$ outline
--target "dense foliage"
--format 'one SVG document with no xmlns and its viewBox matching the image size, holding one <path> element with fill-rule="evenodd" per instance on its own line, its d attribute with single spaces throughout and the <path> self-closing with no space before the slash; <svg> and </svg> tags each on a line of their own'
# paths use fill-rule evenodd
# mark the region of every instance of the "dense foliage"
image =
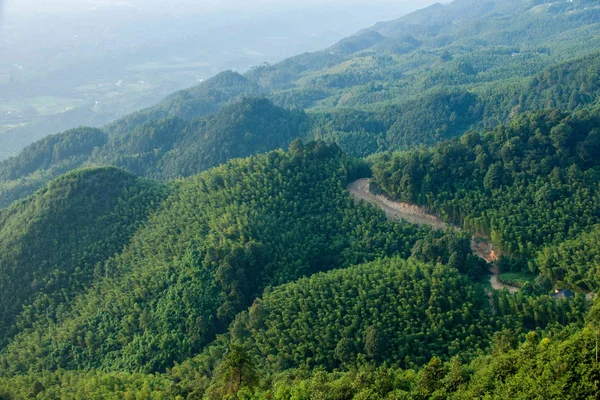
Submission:
<svg viewBox="0 0 600 400">
<path fill-rule="evenodd" d="M 599 391 L 598 346 L 600 304 L 589 307 L 600 282 L 600 124 L 598 70 L 600 66 L 599 7 L 597 1 L 457 0 L 445 5 L 437 4 L 392 22 L 380 23 L 323 51 L 256 68 L 244 75 L 226 71 L 194 88 L 176 93 L 157 106 L 135 113 L 101 129 L 81 128 L 48 137 L 0 164 L 0 285 L 0 399 L 356 399 L 591 398 Z M 353 200 L 346 189 L 353 180 L 373 176 L 371 188 L 396 200 L 419 205 L 459 228 L 440 231 L 387 219 L 383 210 Z M 497 271 L 509 271 L 523 282 L 516 294 L 499 288 Z M 491 265 L 478 257 L 488 237 L 500 259 Z"/>
<path fill-rule="evenodd" d="M 353 362 L 359 353 L 374 361 L 400 362 L 404 365 L 424 364 L 433 356 L 446 357 L 487 347 L 491 316 L 485 294 L 478 291 L 467 278 L 454 269 L 440 265 L 435 266 L 394 259 L 376 262 L 325 274 L 319 274 L 275 289 L 267 293 L 251 307 L 248 313 L 241 316 L 232 329 L 232 337 L 244 341 L 246 335 L 250 336 L 247 346 L 255 357 L 280 370 L 303 365 L 311 367 L 323 366 L 330 369 Z"/>
<path fill-rule="evenodd" d="M 79 128 L 59 134 L 48 136 L 48 137 L 27 147 L 17 156 L 3 162 L 0 172 L 0 179 L 5 181 L 10 180 L 33 173 L 37 170 L 43 170 L 72 158 L 89 155 L 93 151 L 95 147 L 103 146 L 107 140 L 107 136 L 101 131 L 97 129 L 87 128 Z"/>
<path fill-rule="evenodd" d="M 108 165 L 124 168 L 137 175 L 162 180 L 192 175 L 232 159 L 287 147 L 291 141 L 301 136 L 306 128 L 306 116 L 300 112 L 290 112 L 274 106 L 266 99 L 244 99 L 239 102 L 225 107 L 215 114 L 204 118 L 197 118 L 187 122 L 177 117 L 170 117 L 138 125 L 129 133 L 111 137 L 97 129 L 82 128 L 49 137 L 28 147 L 19 155 L 0 164 L 0 207 L 9 205 L 12 201 L 26 196 L 44 185 L 51 179 L 69 170 L 83 166 Z"/>
<path fill-rule="evenodd" d="M 538 255 L 535 261 L 536 268 L 539 268 L 540 272 L 551 279 L 585 291 L 597 291 L 600 287 L 600 226 L 594 226 L 590 232 L 585 232 L 570 240 L 566 241 L 554 246 L 549 246 L 543 249 Z"/>
<path fill-rule="evenodd" d="M 579 304 L 547 297 L 531 298 L 523 303 L 524 297 L 506 297 L 511 309 L 521 309 L 530 316 L 563 310 L 564 321 L 554 320 L 552 329 L 527 334 L 522 345 L 518 346 L 520 336 L 511 330 L 496 331 L 490 343 L 475 334 L 494 320 L 494 309 L 486 309 L 484 298 L 474 297 L 478 290 L 455 270 L 441 265 L 434 266 L 412 261 L 392 259 L 313 276 L 268 292 L 231 325 L 228 337 L 221 336 L 201 354 L 162 374 L 150 375 L 125 372 L 76 371 L 36 372 L 0 379 L 0 393 L 9 398 L 22 398 L 32 394 L 47 398 L 179 398 L 198 399 L 247 398 L 256 399 L 323 398 L 332 400 L 373 398 L 477 398 L 490 393 L 495 398 L 515 397 L 520 394 L 547 393 L 577 398 L 596 389 L 597 364 L 594 360 L 595 332 L 588 328 L 579 332 L 583 311 Z M 469 361 L 464 351 L 451 355 L 469 342 L 477 348 L 483 344 L 487 350 Z M 418 352 L 428 353 L 437 347 L 442 358 L 417 356 Z M 596 322 L 594 309 L 588 325 L 594 329 Z M 556 326 L 557 322 L 575 324 L 566 329 Z M 427 347 L 423 341 L 426 337 L 435 338 Z M 541 301 L 547 305 L 524 309 Z M 332 294 L 340 295 L 340 303 L 333 301 Z M 466 295 L 472 303 L 456 297 Z M 406 357 L 394 358 L 404 350 Z M 398 308 L 388 305 L 398 300 Z M 389 348 L 397 349 L 390 358 Z M 430 273 L 437 279 L 426 279 Z"/>
<path fill-rule="evenodd" d="M 509 254 L 524 256 L 530 255 L 544 245 L 555 244 L 579 234 L 600 221 L 600 212 L 598 194 L 600 147 L 599 137 L 600 115 L 596 112 L 580 112 L 572 116 L 553 111 L 527 114 L 517 118 L 508 125 L 499 127 L 482 135 L 472 131 L 457 139 L 442 143 L 432 148 L 380 157 L 373 168 L 377 184 L 396 199 L 425 205 L 448 220 L 457 223 L 472 231 L 491 237 L 492 242 Z"/>
<path fill-rule="evenodd" d="M 177 118 L 171 118 L 141 125 L 128 134 L 112 138 L 107 145 L 95 152 L 91 159 L 92 163 L 113 165 L 125 168 L 139 175 L 162 179 L 168 179 L 192 175 L 232 159 L 286 147 L 302 133 L 305 117 L 303 113 L 287 111 L 274 106 L 266 99 L 245 99 L 240 102 L 223 108 L 215 114 L 202 119 L 195 119 L 187 123 Z"/>
<path fill-rule="evenodd" d="M 315 272 L 342 267 L 391 255 L 408 256 L 416 240 L 425 237 L 427 232 L 406 224 L 387 224 L 382 213 L 366 205 L 356 208 L 345 190 L 346 183 L 361 173 L 361 165 L 345 157 L 337 147 L 315 142 L 305 145 L 297 140 L 288 153 L 274 152 L 255 158 L 236 161 L 177 184 L 175 192 L 136 234 L 125 251 L 96 267 L 97 273 L 107 277 L 73 302 L 57 322 L 38 330 L 18 336 L 4 355 L 4 364 L 9 372 L 23 372 L 30 368 L 51 369 L 58 367 L 71 369 L 100 367 L 113 370 L 159 371 L 198 352 L 222 330 L 269 285 L 278 285 Z"/>
<path fill-rule="evenodd" d="M 354 368 L 347 372 L 328 373 L 320 371 L 308 375 L 302 371 L 294 371 L 276 377 L 267 389 L 258 389 L 252 399 L 310 399 L 317 398 L 329 400 L 350 399 L 463 399 L 484 398 L 497 399 L 520 398 L 568 398 L 575 399 L 592 398 L 597 394 L 600 369 L 595 358 L 595 344 L 596 332 L 587 329 L 570 337 L 556 339 L 547 337 L 541 338 L 532 332 L 521 346 L 514 348 L 516 341 L 510 339 L 510 334 L 498 335 L 493 353 L 465 364 L 457 357 L 445 363 L 438 358 L 433 359 L 419 371 L 396 368 L 377 367 L 371 363 Z"/>
<path fill-rule="evenodd" d="M 54 320 L 65 310 L 63 305 L 99 278 L 98 265 L 122 250 L 139 226 L 158 205 L 166 194 L 165 189 L 156 183 L 141 180 L 120 170 L 107 168 L 83 170 L 67 174 L 57 179 L 28 199 L 20 201 L 0 213 L 0 342 L 4 342 L 16 332 L 28 328 L 43 318 Z"/>
<path fill-rule="evenodd" d="M 0 163 L 0 208 L 6 207 L 16 200 L 27 196 L 59 175 L 75 168 L 83 163 L 96 147 L 103 146 L 108 140 L 107 135 L 98 129 L 86 128 L 79 128 L 59 134 L 49 136 L 28 146 L 17 156 Z"/>
<path fill-rule="evenodd" d="M 0 207 L 29 194 L 60 174 L 89 162 L 126 168 L 142 176 L 163 179 L 191 175 L 235 157 L 242 157 L 286 146 L 298 136 L 337 142 L 348 154 L 366 156 L 382 150 L 410 148 L 424 144 L 430 145 L 461 134 L 471 127 L 493 127 L 523 112 L 551 107 L 566 111 L 575 111 L 598 103 L 598 72 L 600 42 L 597 21 L 600 7 L 589 0 L 578 0 L 552 5 L 537 4 L 529 0 L 477 2 L 463 0 L 444 5 L 436 5 L 387 23 L 378 24 L 323 51 L 291 58 L 275 65 L 263 65 L 243 75 L 226 71 L 193 88 L 175 93 L 154 107 L 134 113 L 105 127 L 98 133 L 99 149 L 90 158 L 89 138 L 68 138 L 68 149 L 81 149 L 80 157 L 53 157 L 54 146 L 43 141 L 16 159 L 27 160 L 25 169 L 18 160 L 0 164 Z M 275 108 L 260 100 L 243 100 L 264 96 L 278 106 L 296 110 L 308 110 L 308 116 Z"/>
</svg>

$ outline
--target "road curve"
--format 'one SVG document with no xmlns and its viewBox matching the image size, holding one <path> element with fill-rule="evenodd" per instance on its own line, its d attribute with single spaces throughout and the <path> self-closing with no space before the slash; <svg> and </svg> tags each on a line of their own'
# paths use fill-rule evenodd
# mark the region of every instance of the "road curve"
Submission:
<svg viewBox="0 0 600 400">
<path fill-rule="evenodd" d="M 460 230 L 459 227 L 445 223 L 435 216 L 426 212 L 423 208 L 413 205 L 405 203 L 393 201 L 382 195 L 374 195 L 370 190 L 370 179 L 360 179 L 350 184 L 347 188 L 356 201 L 363 200 L 377 206 L 382 209 L 390 220 L 396 220 L 401 219 L 414 224 L 430 226 L 434 229 L 443 230 L 451 229 Z M 472 240 L 471 247 L 474 254 L 484 259 L 488 262 L 492 264 L 490 283 L 494 290 L 507 290 L 511 293 L 516 293 L 518 288 L 503 284 L 499 279 L 499 272 L 497 267 L 494 263 L 498 258 L 491 243 L 480 238 Z"/>
<path fill-rule="evenodd" d="M 403 219 L 410 223 L 421 225 L 427 225 L 435 229 L 446 230 L 449 226 L 438 218 L 430 214 L 428 214 L 421 208 L 417 206 L 393 201 L 382 195 L 375 195 L 370 192 L 370 179 L 361 179 L 349 184 L 348 189 L 356 200 L 364 200 L 381 208 L 390 220 L 396 219 Z M 452 229 L 458 229 L 457 227 L 451 226 Z"/>
</svg>

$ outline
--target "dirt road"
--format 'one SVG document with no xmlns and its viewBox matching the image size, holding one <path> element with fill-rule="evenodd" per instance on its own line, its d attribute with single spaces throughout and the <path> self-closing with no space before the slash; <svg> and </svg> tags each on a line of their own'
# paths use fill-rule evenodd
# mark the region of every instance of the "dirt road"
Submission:
<svg viewBox="0 0 600 400">
<path fill-rule="evenodd" d="M 451 229 L 460 230 L 458 226 L 450 225 L 445 223 L 435 216 L 427 213 L 423 208 L 405 203 L 397 202 L 393 201 L 386 197 L 381 195 L 375 195 L 370 192 L 370 179 L 361 179 L 350 184 L 347 189 L 356 200 L 364 200 L 381 208 L 390 220 L 402 219 L 410 223 L 429 226 L 435 229 L 444 230 Z M 518 292 L 518 288 L 506 285 L 501 282 L 498 277 L 499 273 L 497 266 L 494 264 L 498 257 L 490 243 L 480 238 L 472 240 L 471 246 L 473 253 L 492 264 L 490 282 L 493 289 L 498 290 L 505 289 L 512 293 Z"/>
<path fill-rule="evenodd" d="M 435 229 L 446 230 L 448 225 L 434 216 L 427 213 L 419 207 L 405 203 L 395 202 L 382 195 L 375 195 L 370 192 L 370 179 L 361 179 L 349 185 L 348 189 L 355 199 L 360 200 L 364 200 L 378 206 L 385 212 L 389 219 L 403 219 L 410 223 L 421 225 L 428 225 Z M 458 229 L 456 226 L 451 228 Z"/>
</svg>

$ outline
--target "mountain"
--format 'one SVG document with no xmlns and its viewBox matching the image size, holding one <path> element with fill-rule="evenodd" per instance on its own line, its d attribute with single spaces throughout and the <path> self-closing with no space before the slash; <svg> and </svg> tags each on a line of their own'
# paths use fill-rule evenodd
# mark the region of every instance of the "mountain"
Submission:
<svg viewBox="0 0 600 400">
<path fill-rule="evenodd" d="M 237 72 L 227 71 L 220 73 L 196 87 L 174 93 L 155 106 L 137 112 L 122 118 L 108 125 L 105 130 L 116 136 L 129 132 L 145 122 L 163 119 L 171 116 L 188 120 L 204 116 L 213 113 L 225 105 L 241 99 L 241 96 L 255 96 L 261 94 L 260 88 Z"/>
<path fill-rule="evenodd" d="M 107 144 L 96 151 L 88 161 L 94 164 L 113 165 L 125 168 L 137 174 L 164 180 L 184 176 L 189 176 L 225 162 L 230 159 L 243 157 L 280 148 L 285 148 L 295 139 L 302 136 L 306 118 L 303 113 L 288 111 L 275 106 L 267 99 L 244 99 L 237 103 L 227 106 L 213 114 L 202 119 L 194 119 L 187 123 L 177 117 L 173 117 L 141 125 L 128 134 L 113 137 Z"/>
<path fill-rule="evenodd" d="M 360 166 L 344 156 L 335 145 L 328 146 L 320 141 L 303 145 L 296 141 L 288 153 L 276 152 L 250 159 L 238 160 L 178 183 L 171 195 L 136 233 L 122 252 L 94 266 L 96 275 L 105 276 L 85 293 L 65 304 L 64 311 L 56 322 L 51 320 L 31 332 L 25 331 L 11 343 L 3 357 L 11 372 L 23 372 L 35 365 L 40 369 L 54 368 L 79 369 L 84 364 L 89 368 L 121 369 L 151 372 L 161 370 L 198 352 L 229 324 L 238 312 L 249 306 L 254 298 L 268 286 L 284 283 L 305 275 L 371 259 L 378 255 L 408 254 L 413 244 L 428 233 L 415 227 L 386 224 L 383 215 L 368 207 L 355 208 L 344 187 L 360 170 Z M 366 246 L 373 238 L 364 234 L 366 226 L 379 238 L 377 244 Z"/>
<path fill-rule="evenodd" d="M 589 53 L 593 48 L 598 49 L 597 37 L 589 34 L 598 28 L 595 22 L 600 11 L 596 3 L 588 1 L 558 2 L 545 6 L 528 0 L 502 1 L 470 1 L 462 0 L 443 5 L 437 4 L 391 22 L 378 24 L 321 52 L 301 55 L 273 66 L 262 67 L 246 74 L 271 91 L 286 91 L 286 97 L 304 90 L 322 92 L 321 98 L 315 98 L 314 107 L 362 107 L 390 101 L 397 104 L 407 97 L 415 96 L 441 83 L 466 86 L 531 75 L 553 63 Z M 404 51 L 394 51 L 395 46 Z M 386 83 L 382 89 L 377 86 Z M 342 81 L 342 85 L 332 84 Z M 355 89 L 347 94 L 349 88 Z"/>
<path fill-rule="evenodd" d="M 300 55 L 271 66 L 261 66 L 243 75 L 233 72 L 224 72 L 193 88 L 175 93 L 156 106 L 131 114 L 101 129 L 111 142 L 94 156 L 84 157 L 81 162 L 57 163 L 17 175 L 0 172 L 3 206 L 30 193 L 61 173 L 88 163 L 126 167 L 140 175 L 162 179 L 193 174 L 232 157 L 242 157 L 289 144 L 297 136 L 336 142 L 352 155 L 365 156 L 382 150 L 410 148 L 460 135 L 470 128 L 493 127 L 518 113 L 551 107 L 569 111 L 592 106 L 598 102 L 596 81 L 590 78 L 599 58 L 598 26 L 595 19 L 600 9 L 595 3 L 583 0 L 542 4 L 524 0 L 472 2 L 463 0 L 444 5 L 437 4 L 394 21 L 379 24 L 344 40 L 324 51 Z M 238 138 L 247 133 L 244 124 L 229 124 L 227 112 L 237 114 L 257 97 L 269 99 L 275 106 L 307 111 L 307 118 L 280 111 L 254 108 L 270 126 L 268 111 L 282 119 L 271 126 L 282 125 L 282 139 L 269 140 L 267 147 L 248 142 L 243 151 L 230 149 L 229 135 Z M 204 132 L 203 123 L 191 123 L 197 118 L 208 118 L 207 131 L 228 123 L 225 136 Z M 209 135 L 211 143 L 197 144 L 196 135 Z M 0 164 L 0 171 L 5 170 L 10 162 Z M 218 156 L 213 150 L 225 148 Z M 359 124 L 354 115 L 363 115 Z M 134 154 L 119 154 L 132 150 Z"/>
<path fill-rule="evenodd" d="M 171 372 L 156 377 L 156 383 L 168 393 L 172 390 L 187 394 L 197 374 L 209 367 L 210 374 L 221 374 L 221 360 L 214 365 L 211 356 L 228 353 L 229 343 L 252 344 L 251 358 L 266 360 L 265 368 L 280 374 L 295 366 L 328 367 L 343 365 L 359 355 L 375 362 L 385 359 L 407 366 L 425 365 L 432 356 L 475 355 L 478 349 L 486 348 L 494 333 L 509 327 L 520 333 L 558 323 L 577 322 L 583 311 L 578 303 L 558 302 L 546 296 L 497 294 L 489 299 L 484 289 L 449 264 L 463 266 L 476 260 L 469 251 L 469 237 L 429 230 L 405 223 L 388 223 L 382 212 L 362 203 L 355 206 L 344 187 L 365 172 L 365 165 L 344 155 L 334 144 L 294 142 L 287 153 L 276 151 L 248 159 L 236 160 L 171 186 L 170 192 L 160 191 L 164 200 L 142 224 L 121 214 L 111 225 L 115 233 L 102 231 L 102 223 L 87 220 L 89 212 L 76 212 L 86 220 L 60 223 L 60 215 L 75 213 L 66 206 L 45 212 L 46 219 L 72 233 L 74 238 L 89 237 L 77 231 L 77 227 L 102 234 L 95 244 L 121 233 L 122 250 L 106 244 L 95 254 L 92 247 L 83 247 L 92 261 L 77 261 L 77 251 L 65 244 L 55 253 L 59 263 L 51 274 L 35 275 L 46 295 L 24 309 L 16 325 L 20 330 L 0 354 L 3 384 L 23 375 L 52 374 L 82 379 L 97 389 L 103 386 L 94 378 L 109 379 L 111 375 L 97 375 L 96 370 L 121 372 L 119 379 L 147 382 L 148 376 L 134 374 L 160 372 L 183 361 Z M 47 194 L 54 198 L 61 192 L 74 193 L 73 203 L 99 209 L 90 199 L 101 201 L 121 188 L 113 184 L 119 177 L 136 181 L 134 177 L 114 169 L 79 170 L 55 181 L 46 190 L 3 211 L 3 217 Z M 197 390 L 219 393 L 226 390 L 217 385 L 195 384 Z M 447 247 L 440 253 L 426 251 L 445 235 Z M 418 250 L 424 253 L 420 261 L 402 261 Z M 398 347 L 393 356 L 382 350 L 388 341 Z M 35 261 L 24 256 L 18 264 L 37 266 Z M 172 374 L 183 374 L 176 386 L 169 384 Z M 399 257 L 350 268 L 354 265 L 388 257 Z M 120 209 L 131 209 L 132 203 L 119 201 Z M 70 285 L 57 284 L 61 276 L 68 277 Z M 42 232 L 34 241 L 39 243 L 50 234 Z M 109 189 L 98 185 L 96 180 L 110 182 Z M 125 190 L 138 200 L 137 190 Z M 35 385 L 41 394 L 46 390 L 43 384 Z M 74 264 L 82 269 L 65 273 Z M 13 231 L 12 224 L 3 224 L 7 232 Z M 229 331 L 225 339 L 214 335 Z"/>
<path fill-rule="evenodd" d="M 401 106 L 390 106 L 382 111 L 341 110 L 313 113 L 290 112 L 275 106 L 264 98 L 238 98 L 240 92 L 232 89 L 238 100 L 221 111 L 188 121 L 184 120 L 185 115 L 170 116 L 164 111 L 149 111 L 133 115 L 104 129 L 81 128 L 50 136 L 26 148 L 20 155 L 0 163 L 0 206 L 6 207 L 13 201 L 31 193 L 62 173 L 84 165 L 111 165 L 126 168 L 142 176 L 164 179 L 191 175 L 235 157 L 241 157 L 285 146 L 298 136 L 337 142 L 345 151 L 358 156 L 365 156 L 382 150 L 410 147 L 417 143 L 432 143 L 477 126 L 493 127 L 499 122 L 529 110 L 554 109 L 569 111 L 596 107 L 599 103 L 600 88 L 593 74 L 600 66 L 600 53 L 593 54 L 552 66 L 530 77 L 511 84 L 489 86 L 477 94 L 457 89 L 434 91 L 419 100 L 409 101 Z M 227 98 L 233 82 L 248 82 L 243 76 L 233 73 L 225 73 L 201 88 L 206 90 L 223 85 L 221 95 Z M 196 113 L 204 115 L 195 105 L 188 105 Z M 146 121 L 149 114 L 155 115 L 156 121 Z M 180 102 L 179 94 L 174 94 L 172 102 Z M 422 132 L 436 132 L 432 136 Z M 234 146 L 244 144 L 237 151 Z"/>
<path fill-rule="evenodd" d="M 212 115 L 187 121 L 173 116 L 139 125 L 131 132 L 121 135 L 111 135 L 94 128 L 81 128 L 50 136 L 29 146 L 19 155 L 0 163 L 0 206 L 8 206 L 12 201 L 27 196 L 53 178 L 67 171 L 86 166 L 114 166 L 124 168 L 139 176 L 163 180 L 192 175 L 229 160 L 288 146 L 294 139 L 303 135 L 306 117 L 303 113 L 284 110 L 263 99 L 243 99 L 239 102 L 228 106 Z"/>
<path fill-rule="evenodd" d="M 600 106 L 598 95 L 598 2 L 586 1 L 455 0 L 363 31 L 322 52 L 301 55 L 274 66 L 263 66 L 244 75 L 228 72 L 102 129 L 81 128 L 45 138 L 0 165 L 0 187 L 4 208 L 0 213 L 0 307 L 3 325 L 0 347 L 0 398 L 332 399 L 592 398 L 598 390 L 597 338 L 600 328 L 597 267 L 600 218 Z"/>
<path fill-rule="evenodd" d="M 106 168 L 75 171 L 62 176 L 27 199 L 15 203 L 7 209 L 0 212 L 0 304 L 1 342 L 5 343 L 14 333 L 35 324 L 42 315 L 52 320 L 62 313 L 62 305 L 72 299 L 99 278 L 98 265 L 123 249 L 136 230 L 164 198 L 166 189 L 156 183 L 141 180 L 118 169 Z"/>
<path fill-rule="evenodd" d="M 18 156 L 3 162 L 2 174 L 0 179 L 4 181 L 14 180 L 24 176 L 31 175 L 37 171 L 55 168 L 63 164 L 69 164 L 75 162 L 88 155 L 97 147 L 105 145 L 108 139 L 107 135 L 103 132 L 97 129 L 91 128 L 80 128 L 71 130 L 59 135 L 52 135 L 38 142 L 34 143 L 21 152 Z"/>
<path fill-rule="evenodd" d="M 328 3 L 316 8 L 313 3 L 283 3 L 270 6 L 259 4 L 251 10 L 232 3 L 200 4 L 190 0 L 178 0 L 166 10 L 161 2 L 134 0 L 90 0 L 80 7 L 78 2 L 73 7 L 23 0 L 3 7 L 3 35 L 6 39 L 0 51 L 0 160 L 15 155 L 28 145 L 48 135 L 81 126 L 99 127 L 141 109 L 150 107 L 173 92 L 197 84 L 226 69 L 243 71 L 265 62 L 275 62 L 305 51 L 311 51 L 325 47 L 387 15 L 402 15 L 434 0 L 421 0 L 417 3 L 405 4 L 379 0 L 372 3 Z"/>
</svg>

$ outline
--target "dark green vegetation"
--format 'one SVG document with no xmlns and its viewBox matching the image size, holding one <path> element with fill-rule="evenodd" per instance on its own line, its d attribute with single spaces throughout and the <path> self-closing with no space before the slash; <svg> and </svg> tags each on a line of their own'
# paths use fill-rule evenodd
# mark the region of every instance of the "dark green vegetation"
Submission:
<svg viewBox="0 0 600 400">
<path fill-rule="evenodd" d="M 594 291 L 598 290 L 600 283 L 600 249 L 598 246 L 600 236 L 600 226 L 594 226 L 585 232 L 555 246 L 550 246 L 542 250 L 536 258 L 535 263 L 542 273 L 552 279 L 585 291 Z"/>
<path fill-rule="evenodd" d="M 497 336 L 497 341 L 490 355 L 480 357 L 469 363 L 462 363 L 457 356 L 446 363 L 435 357 L 419 371 L 396 368 L 377 367 L 373 364 L 366 364 L 350 368 L 347 372 L 328 373 L 323 371 L 308 375 L 303 371 L 296 370 L 277 376 L 267 389 L 259 389 L 258 399 L 308 399 L 317 398 L 329 400 L 348 399 L 471 399 L 478 398 L 507 399 L 522 396 L 526 398 L 570 398 L 575 399 L 594 398 L 598 390 L 597 381 L 600 375 L 600 368 L 595 359 L 595 332 L 586 329 L 570 337 L 546 338 L 541 339 L 534 333 L 528 335 L 526 341 L 517 348 L 510 334 Z"/>
<path fill-rule="evenodd" d="M 14 201 L 31 194 L 54 178 L 77 167 L 81 166 L 95 147 L 104 145 L 107 141 L 106 135 L 101 130 L 90 128 L 79 128 L 56 135 L 49 136 L 29 146 L 18 155 L 1 163 L 0 174 L 0 207 L 5 208 Z"/>
<path fill-rule="evenodd" d="M 480 357 L 469 363 L 462 363 L 458 357 L 442 363 L 439 358 L 434 358 L 421 370 L 381 367 L 368 363 L 352 367 L 347 371 L 332 372 L 318 371 L 311 374 L 301 370 L 294 370 L 275 376 L 268 386 L 255 388 L 255 394 L 252 398 L 247 385 L 238 392 L 240 398 L 273 399 L 310 399 L 317 398 L 329 400 L 350 399 L 427 399 L 431 398 L 466 399 L 480 398 L 486 395 L 490 398 L 501 399 L 513 398 L 520 395 L 530 398 L 593 398 L 598 390 L 599 367 L 595 360 L 595 331 L 586 329 L 571 336 L 560 335 L 554 339 L 544 338 L 531 334 L 524 343 L 516 348 L 515 341 L 509 334 L 497 336 L 497 341 L 491 354 Z M 56 374 L 12 378 L 4 380 L 0 393 L 7 397 L 25 398 L 31 394 L 38 394 L 45 398 L 77 399 L 82 398 L 131 399 L 142 398 L 163 399 L 184 397 L 186 393 L 181 391 L 181 379 L 187 377 L 183 367 L 166 376 L 114 373 L 78 373 L 62 371 Z M 246 374 L 242 374 L 242 382 L 256 382 Z M 219 389 L 214 389 L 212 398 L 223 398 Z M 190 385 L 197 383 L 191 380 Z"/>
<path fill-rule="evenodd" d="M 168 399 L 178 395 L 194 398 L 203 394 L 218 398 L 255 388 L 268 391 L 270 385 L 300 367 L 305 375 L 314 368 L 354 370 L 387 361 L 397 368 L 419 368 L 435 356 L 447 361 L 453 356 L 471 359 L 487 349 L 494 333 L 510 328 L 516 340 L 533 328 L 543 334 L 564 325 L 582 326 L 586 305 L 582 296 L 572 301 L 555 300 L 548 296 L 498 293 L 489 299 L 483 288 L 468 277 L 480 277 L 485 266 L 471 255 L 468 235 L 428 231 L 409 224 L 387 222 L 383 213 L 365 204 L 354 205 L 344 186 L 366 173 L 365 164 L 343 154 L 334 144 L 294 142 L 287 153 L 277 151 L 253 158 L 236 160 L 170 186 L 168 198 L 127 241 L 126 249 L 100 253 L 81 273 L 70 277 L 76 287 L 54 283 L 60 276 L 38 275 L 39 286 L 46 288 L 43 299 L 24 309 L 16 325 L 19 331 L 0 355 L 3 390 L 18 397 L 35 391 L 43 398 L 98 395 L 153 392 Z M 33 202 L 81 174 L 93 189 L 96 176 L 132 177 L 114 170 L 99 169 L 64 176 L 38 194 L 9 208 L 5 214 Z M 28 285 L 23 281 L 14 290 L 21 293 Z M 102 225 L 85 223 L 86 228 L 100 229 Z M 300 277 L 333 270 L 296 281 Z M 132 203 L 119 202 L 127 210 Z M 347 267 L 384 258 L 369 264 Z M 32 261 L 22 258 L 22 266 Z"/>
<path fill-rule="evenodd" d="M 196 88 L 176 94 L 158 106 L 130 116 L 101 130 L 82 128 L 47 138 L 0 165 L 2 205 L 9 207 L 0 212 L 0 302 L 3 320 L 0 357 L 0 398 L 231 399 L 357 399 L 590 398 L 600 390 L 596 340 L 600 327 L 600 304 L 585 296 L 599 289 L 600 175 L 600 112 L 598 96 L 597 2 L 458 1 L 446 6 L 437 5 L 392 23 L 380 24 L 319 53 L 302 55 L 275 66 L 264 66 L 245 75 L 224 73 Z M 463 229 L 445 232 L 387 220 L 383 211 L 352 199 L 345 187 L 354 180 L 372 176 L 376 187 L 393 199 L 419 205 Z M 472 253 L 471 235 L 490 241 L 503 257 L 492 267 Z M 489 269 L 495 267 L 520 284 L 516 295 L 489 287 Z M 577 293 L 564 299 L 552 295 L 565 287 Z M 97 166 L 58 176 L 68 169 Z M 17 202 L 36 187 L 43 189 Z"/>
<path fill-rule="evenodd" d="M 221 331 L 268 286 L 281 284 L 312 273 L 393 255 L 409 256 L 413 243 L 431 234 L 408 225 L 387 224 L 382 214 L 366 206 L 355 208 L 344 187 L 360 173 L 361 165 L 345 157 L 334 144 L 330 147 L 321 142 L 304 145 L 297 141 L 289 153 L 275 152 L 258 158 L 236 161 L 177 184 L 166 202 L 133 237 L 125 250 L 95 267 L 94 276 L 104 278 L 83 295 L 64 305 L 66 309 L 57 319 L 39 323 L 34 332 L 21 334 L 7 349 L 3 362 L 11 373 L 24 372 L 29 369 L 80 368 L 101 368 L 111 370 L 159 371 L 198 352 Z"/>
<path fill-rule="evenodd" d="M 425 205 L 449 221 L 460 224 L 471 231 L 490 237 L 493 243 L 509 255 L 524 257 L 533 255 L 541 246 L 560 243 L 589 229 L 600 221 L 600 201 L 598 194 L 600 147 L 599 135 L 600 113 L 583 111 L 572 115 L 553 111 L 526 114 L 515 119 L 508 125 L 499 127 L 482 135 L 472 131 L 457 139 L 427 149 L 384 156 L 377 161 L 374 170 L 377 183 L 384 191 L 401 200 Z"/>
<path fill-rule="evenodd" d="M 0 206 L 4 206 L 43 185 L 50 179 L 70 169 L 88 165 L 110 165 L 124 168 L 139 176 L 163 180 L 192 175 L 233 158 L 242 157 L 287 146 L 294 138 L 301 136 L 306 118 L 302 112 L 290 112 L 274 106 L 265 99 L 245 99 L 238 103 L 228 106 L 211 116 L 193 119 L 187 122 L 177 117 L 171 117 L 138 125 L 129 133 L 121 135 L 110 135 L 97 129 L 81 128 L 50 136 L 27 147 L 21 154 L 2 163 L 0 169 Z"/>
<path fill-rule="evenodd" d="M 415 262 L 408 263 L 395 259 L 376 262 L 321 275 L 316 275 L 276 289 L 268 293 L 251 307 L 247 315 L 242 315 L 232 329 L 232 337 L 244 341 L 246 333 L 240 325 L 247 323 L 249 341 L 246 345 L 258 359 L 265 360 L 269 368 L 283 369 L 305 365 L 311 367 L 324 366 L 330 369 L 353 362 L 359 353 L 374 361 L 393 361 L 410 365 L 426 363 L 433 356 L 445 357 L 486 346 L 491 327 L 485 316 L 487 303 L 484 293 L 478 293 L 470 281 L 455 270 L 440 265 L 436 267 Z M 427 309 L 437 310 L 428 314 Z"/>
<path fill-rule="evenodd" d="M 17 332 L 27 329 L 41 319 L 56 320 L 64 311 L 64 305 L 104 275 L 99 269 L 100 264 L 122 250 L 140 225 L 165 197 L 166 189 L 155 183 L 139 179 L 118 169 L 81 170 L 62 176 L 28 199 L 17 202 L 7 209 L 0 212 L 0 276 L 0 340 L 3 344 Z"/>
<path fill-rule="evenodd" d="M 234 157 L 242 157 L 286 146 L 297 137 L 335 141 L 350 154 L 362 157 L 383 150 L 406 149 L 460 135 L 470 128 L 493 127 L 522 112 L 550 108 L 573 111 L 598 105 L 599 84 L 596 76 L 600 66 L 600 8 L 595 1 L 583 0 L 551 4 L 537 4 L 531 0 L 491 1 L 460 0 L 444 6 L 438 4 L 391 22 L 379 24 L 320 52 L 303 54 L 274 65 L 261 66 L 243 75 L 233 72 L 224 72 L 193 88 L 175 93 L 156 106 L 131 114 L 103 128 L 105 136 L 95 152 L 85 146 L 91 141 L 90 136 L 68 132 L 28 148 L 18 158 L 28 159 L 31 152 L 46 152 L 42 158 L 53 161 L 13 173 L 14 160 L 0 163 L 0 207 L 5 207 L 12 201 L 30 194 L 61 173 L 85 165 L 111 165 L 126 168 L 139 175 L 160 179 L 192 175 Z M 55 141 L 66 142 L 69 148 L 81 150 L 76 158 L 52 160 Z M 276 107 L 304 111 L 308 113 L 285 111 Z"/>
<path fill-rule="evenodd" d="M 508 328 L 525 331 L 531 327 L 544 328 L 553 323 L 580 322 L 585 307 L 582 299 L 569 303 L 553 304 L 549 297 L 530 298 L 497 294 L 492 311 L 489 300 L 481 288 L 449 265 L 425 263 L 415 260 L 386 259 L 350 268 L 312 276 L 267 292 L 263 298 L 255 302 L 248 312 L 240 315 L 230 329 L 231 341 L 242 344 L 256 360 L 264 360 L 262 369 L 279 371 L 304 366 L 312 368 L 323 367 L 331 370 L 337 367 L 349 367 L 361 358 L 374 362 L 384 361 L 405 367 L 425 365 L 432 357 L 448 358 L 458 355 L 466 359 L 487 347 L 493 332 Z"/>
</svg>

